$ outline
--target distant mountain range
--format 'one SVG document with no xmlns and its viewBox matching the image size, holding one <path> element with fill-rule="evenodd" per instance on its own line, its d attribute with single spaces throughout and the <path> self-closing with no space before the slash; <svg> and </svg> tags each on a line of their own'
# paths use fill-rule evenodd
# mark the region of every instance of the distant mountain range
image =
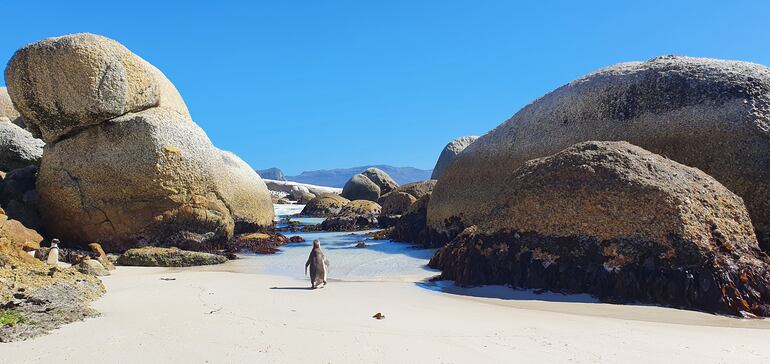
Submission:
<svg viewBox="0 0 770 364">
<path fill-rule="evenodd" d="M 362 172 L 368 168 L 373 167 L 379 168 L 390 175 L 398 184 L 403 184 L 430 179 L 432 170 L 426 170 L 410 167 L 395 167 L 387 165 L 369 165 L 357 167 L 310 171 L 305 171 L 298 175 L 294 176 L 284 176 L 286 180 L 323 186 L 336 187 L 340 188 L 354 175 Z M 265 178 L 276 179 L 268 177 L 262 175 L 263 172 L 271 176 L 284 175 L 278 168 L 270 168 L 270 169 L 256 171 Z"/>
</svg>

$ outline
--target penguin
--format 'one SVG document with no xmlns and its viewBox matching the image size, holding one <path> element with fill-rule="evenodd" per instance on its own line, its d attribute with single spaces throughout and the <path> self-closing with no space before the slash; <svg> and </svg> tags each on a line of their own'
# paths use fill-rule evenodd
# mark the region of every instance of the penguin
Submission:
<svg viewBox="0 0 770 364">
<path fill-rule="evenodd" d="M 305 265 L 305 274 L 307 275 L 308 265 L 310 268 L 311 288 L 318 288 L 321 284 L 326 285 L 327 281 L 328 259 L 327 261 L 320 247 L 320 240 L 313 240 L 313 246 L 308 259 Z"/>
<path fill-rule="evenodd" d="M 58 246 L 59 240 L 57 239 L 52 239 L 50 248 L 47 259 L 47 263 L 50 265 L 54 266 L 58 266 L 59 250 Z"/>
</svg>

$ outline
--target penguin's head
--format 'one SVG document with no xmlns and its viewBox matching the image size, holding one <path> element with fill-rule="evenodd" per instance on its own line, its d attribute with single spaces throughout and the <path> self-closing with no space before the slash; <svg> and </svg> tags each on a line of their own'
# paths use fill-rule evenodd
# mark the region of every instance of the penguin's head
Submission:
<svg viewBox="0 0 770 364">
<path fill-rule="evenodd" d="M 313 243 L 313 248 L 320 248 L 320 241 L 318 240 L 314 240 Z"/>
</svg>

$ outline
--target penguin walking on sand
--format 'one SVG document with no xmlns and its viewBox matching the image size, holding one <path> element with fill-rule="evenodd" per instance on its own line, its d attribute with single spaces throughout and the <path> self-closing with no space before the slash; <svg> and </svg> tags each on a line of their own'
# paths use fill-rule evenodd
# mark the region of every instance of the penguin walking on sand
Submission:
<svg viewBox="0 0 770 364">
<path fill-rule="evenodd" d="M 308 259 L 305 265 L 305 274 L 307 275 L 308 266 L 310 269 L 311 286 L 313 289 L 318 288 L 321 284 L 326 285 L 327 281 L 328 259 L 327 261 L 320 247 L 320 240 L 313 240 L 313 246 Z"/>
</svg>

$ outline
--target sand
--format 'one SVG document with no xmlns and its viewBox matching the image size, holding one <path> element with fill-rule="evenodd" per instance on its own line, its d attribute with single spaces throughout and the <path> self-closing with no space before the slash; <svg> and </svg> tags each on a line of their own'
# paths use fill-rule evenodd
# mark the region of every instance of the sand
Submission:
<svg viewBox="0 0 770 364">
<path fill-rule="evenodd" d="M 762 320 L 742 320 L 658 307 L 590 303 L 590 298 L 553 294 L 535 295 L 502 287 L 487 287 L 446 293 L 405 281 L 331 281 L 325 289 L 307 290 L 308 282 L 292 277 L 232 272 L 234 266 L 230 262 L 218 267 L 179 269 L 122 267 L 103 280 L 109 292 L 93 305 L 103 316 L 65 326 L 46 336 L 23 342 L 0 344 L 0 363 L 293 363 L 453 363 L 534 362 L 606 363 L 631 362 L 689 363 L 757 363 L 770 361 L 770 322 Z M 377 311 L 386 315 L 382 321 L 371 318 Z M 452 287 L 444 282 L 433 289 Z"/>
</svg>

